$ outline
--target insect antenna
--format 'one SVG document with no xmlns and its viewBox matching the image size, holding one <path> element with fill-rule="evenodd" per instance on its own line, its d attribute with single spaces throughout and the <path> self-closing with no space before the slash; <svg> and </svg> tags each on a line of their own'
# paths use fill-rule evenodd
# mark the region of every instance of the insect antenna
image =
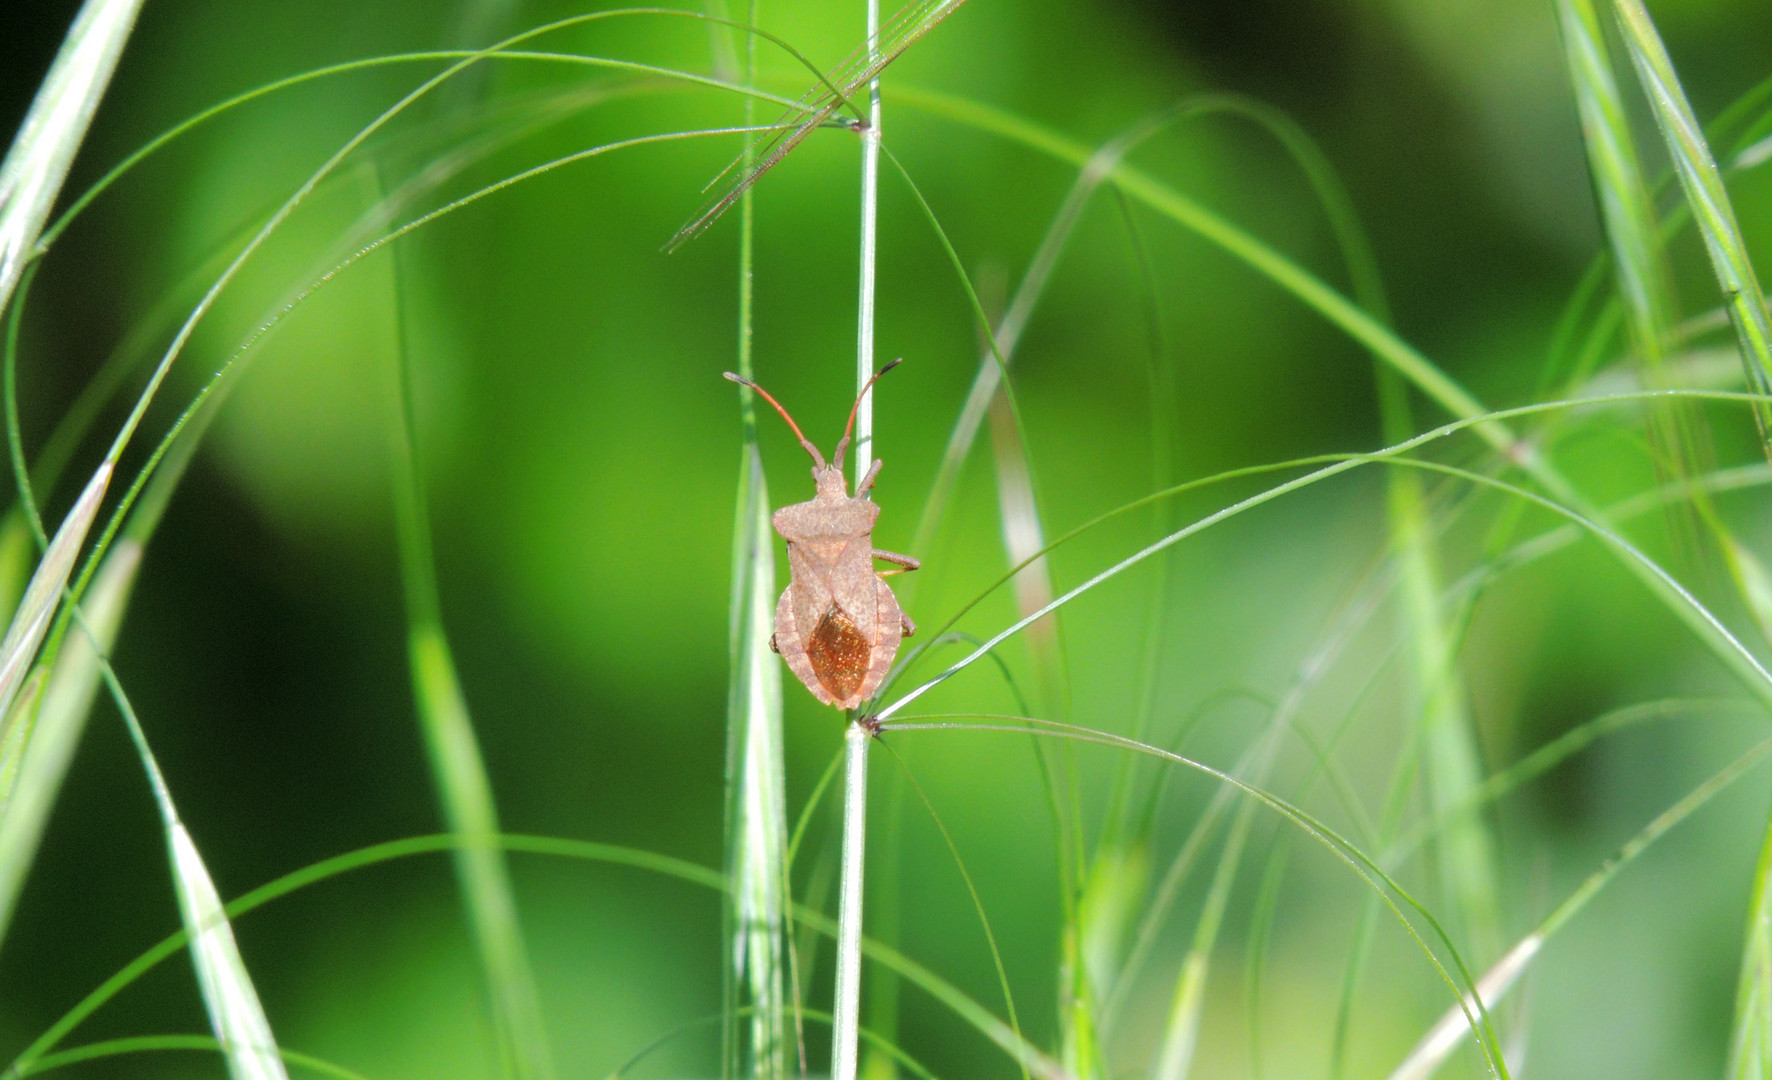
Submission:
<svg viewBox="0 0 1772 1080">
<path fill-rule="evenodd" d="M 835 450 L 833 457 L 833 465 L 840 469 L 847 449 L 850 444 L 852 432 L 861 401 L 879 378 L 904 361 L 901 357 L 892 361 L 874 373 L 858 394 L 848 418 L 844 433 Z"/>
<path fill-rule="evenodd" d="M 822 454 L 814 444 L 804 436 L 803 432 L 785 408 L 770 394 L 756 383 L 735 373 L 729 371 L 723 373 L 724 377 L 731 381 L 750 388 L 765 399 L 782 417 L 797 437 L 800 443 L 812 457 L 819 468 L 826 468 L 826 463 Z M 841 452 L 839 451 L 838 459 L 840 463 Z"/>
</svg>

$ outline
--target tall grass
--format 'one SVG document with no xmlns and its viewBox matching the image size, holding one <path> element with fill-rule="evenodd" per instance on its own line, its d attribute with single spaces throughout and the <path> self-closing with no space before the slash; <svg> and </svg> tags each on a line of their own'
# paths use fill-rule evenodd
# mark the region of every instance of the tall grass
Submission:
<svg viewBox="0 0 1772 1080">
<path fill-rule="evenodd" d="M 132 156 L 47 229 L 49 206 L 134 16 L 114 3 L 88 59 L 59 61 L 38 101 L 55 125 L 28 120 L 0 177 L 0 240 L 56 249 L 67 222 L 138 162 L 196 126 L 286 88 L 365 70 L 433 64 L 247 222 L 149 319 L 31 461 L 19 401 L 30 276 L 0 265 L 0 301 L 19 283 L 7 340 L 7 423 L 20 504 L 8 520 L 19 594 L 0 652 L 0 926 L 8 925 L 101 684 L 108 686 L 150 780 L 183 926 L 77 1003 L 15 1059 L 6 1078 L 96 1058 L 175 1050 L 219 1053 L 234 1077 L 282 1077 L 286 1061 L 342 1076 L 351 1068 L 279 1049 L 232 929 L 250 910 L 319 882 L 414 855 L 449 853 L 501 1071 L 547 1078 L 580 1017 L 543 1021 L 577 999 L 534 975 L 507 860 L 520 856 L 635 869 L 722 894 L 722 932 L 712 945 L 725 979 L 717 1013 L 685 1013 L 609 1052 L 616 1076 L 643 1075 L 658 1055 L 718 1032 L 722 1075 L 799 1076 L 828 1025 L 833 1080 L 855 1080 L 867 1044 L 876 1075 L 949 1069 L 1077 1080 L 1142 1073 L 1164 1080 L 1231 1072 L 1243 1045 L 1255 1075 L 1516 1075 L 1536 1007 L 1514 992 L 1647 851 L 1755 771 L 1772 746 L 1693 735 L 1699 724 L 1772 707 L 1764 630 L 1772 620 L 1753 507 L 1772 466 L 1711 467 L 1772 411 L 1772 336 L 1731 181 L 1754 167 L 1772 118 L 1762 93 L 1728 116 L 1739 135 L 1720 169 L 1646 10 L 1635 1 L 1560 0 L 1554 9 L 1605 248 L 1573 293 L 1532 396 L 1494 409 L 1506 387 L 1411 342 L 1348 190 L 1304 128 L 1279 110 L 1230 94 L 1188 97 L 1094 144 L 983 100 L 880 77 L 961 3 L 919 0 L 893 16 L 869 0 L 862 44 L 834 68 L 757 23 L 771 12 L 607 10 L 539 25 L 485 48 L 392 55 L 296 75 L 223 103 Z M 902 332 L 880 269 L 913 248 L 984 341 L 960 370 L 944 430 L 911 549 L 953 551 L 955 567 L 917 590 L 926 636 L 903 651 L 880 700 L 846 719 L 840 762 L 815 788 L 792 771 L 801 699 L 768 650 L 778 583 L 769 491 L 751 389 L 741 387 L 726 640 L 724 850 L 717 870 L 656 851 L 504 832 L 445 621 L 414 391 L 409 270 L 394 264 L 393 505 L 410 689 L 448 834 L 391 841 L 321 861 L 224 905 L 111 661 L 153 535 L 234 382 L 284 319 L 385 247 L 614 152 L 744 139 L 717 192 L 666 247 L 715 242 L 709 226 L 736 208 L 736 368 L 746 380 L 796 363 L 771 340 L 756 268 L 769 249 L 773 174 L 798 147 L 828 136 L 861 148 L 854 461 L 858 483 L 874 461 L 876 345 Z M 1177 236 L 1248 275 L 1264 319 L 1309 315 L 1373 358 L 1375 438 L 1288 459 L 1201 469 L 1179 417 L 1204 380 L 1177 338 Z M 1706 666 L 1667 695 L 1619 675 L 1606 710 L 1566 731 L 1491 731 L 1495 636 L 1530 637 L 1492 597 L 1583 545 L 1603 550 L 1610 589 L 1687 635 Z M 1185 558 L 1280 511 L 1373 520 L 1354 582 L 1327 618 L 1306 598 L 1237 596 L 1282 639 L 1252 690 L 1231 670 L 1198 699 L 1175 696 L 1218 630 L 1187 623 L 1204 579 Z M 1070 363 L 1041 336 L 1078 268 L 1105 260 L 1135 319 L 1151 466 L 1116 464 L 1138 495 L 1081 499 L 1052 477 L 1089 475 L 1066 459 L 1101 451 L 1057 433 L 1077 419 L 1028 387 Z M 1325 272 L 1190 192 L 1164 147 L 1184 120 L 1247 120 L 1283 150 L 1338 261 Z M 1565 765 L 1647 734 L 1690 743 L 1703 775 L 1632 778 L 1653 811 L 1601 860 L 1553 844 L 1501 804 Z M 999 319 L 971 281 L 980 241 L 916 140 L 929 129 L 969 150 L 999 143 L 1065 174 Z M 276 267 L 264 311 L 146 453 L 132 448 L 179 360 L 316 198 L 375 176 L 370 207 L 297 268 Z M 1772 1073 L 1772 832 L 1755 868 L 1727 879 L 1749 896 L 1726 1066 L 1734 1078 Z M 160 961 L 188 946 L 212 1035 L 153 1034 L 68 1047 L 69 1034 Z M 891 814 L 893 941 L 866 936 L 869 749 L 880 739 L 934 819 L 941 845 L 922 843 Z M 603 132 L 541 161 L 512 164 L 527 136 L 621 100 L 663 110 L 665 81 L 743 109 L 718 124 Z M 712 33 L 712 74 L 637 58 L 543 51 L 536 40 L 619 17 Z M 1723 315 L 1681 321 L 1683 279 L 1670 253 L 1689 223 L 1702 241 L 1743 374 L 1700 386 L 1698 348 L 1722 333 Z M 492 63 L 607 80 L 509 103 L 459 91 L 443 117 L 422 118 L 417 103 Z M 966 789 L 917 779 L 973 739 L 1027 754 L 1027 787 L 1007 768 Z M 955 862 L 992 968 L 966 969 L 936 887 L 936 859 Z M 1623 45 L 1674 168 L 1679 204 L 1636 141 L 1637 104 L 1612 57 Z M 863 960 L 916 993 L 886 1031 L 863 1030 Z M 107 449 L 52 533 L 37 512 L 92 439 Z M 1650 469 L 1595 469 L 1591 440 L 1635 447 L 1644 428 Z M 1245 1031 L 1226 1034 L 1227 953 L 1242 945 Z M 674 980 L 670 941 L 638 943 L 652 971 L 622 1001 Z M 987 423 L 993 477 L 982 499 L 964 470 Z M 1045 845 L 1053 882 L 1001 871 Z M 13 200 L 14 157 L 30 161 L 37 196 Z M 826 869 L 795 873 L 807 837 L 827 845 Z M 1383 495 L 1322 509 L 1349 492 L 1375 472 Z M 820 799 L 837 786 L 840 822 L 819 835 Z M 1691 689 L 1722 672 L 1739 684 L 1732 699 Z M 1670 544 L 1640 524 L 1656 512 L 1679 525 Z M 995 976 L 1001 1009 L 963 988 Z M 1308 567 L 1314 585 L 1343 570 L 1327 555 Z M 1705 575 L 1711 551 L 1732 571 L 1723 589 Z M 834 938 L 829 966 L 796 942 Z M 763 87 L 788 79 L 814 87 L 796 99 Z M 788 110 L 775 124 L 756 123 L 757 100 Z M 1106 640 L 1067 641 L 1059 616 Z M 813 790 L 789 831 L 789 792 Z M 1272 549 L 1237 553 L 1280 574 Z M 575 932 L 620 933 L 579 912 Z M 818 289 L 781 285 L 807 312 Z M 1091 325 L 1104 351 L 1124 327 Z M 1226 722 L 1233 697 L 1257 719 Z M 819 879 L 837 874 L 834 916 Z M 561 1075 L 593 1067 L 562 1054 Z"/>
</svg>

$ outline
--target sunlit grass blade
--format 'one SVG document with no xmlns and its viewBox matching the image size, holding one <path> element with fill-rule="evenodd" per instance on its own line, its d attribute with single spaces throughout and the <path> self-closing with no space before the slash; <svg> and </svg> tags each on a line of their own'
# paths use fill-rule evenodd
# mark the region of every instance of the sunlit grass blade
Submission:
<svg viewBox="0 0 1772 1080">
<path fill-rule="evenodd" d="M 876 81 L 884 68 L 966 1 L 962 0 L 913 0 L 882 26 L 876 16 L 871 20 L 868 40 L 847 61 L 806 95 L 781 119 L 778 132 L 759 145 L 747 146 L 745 166 L 734 181 L 675 234 L 664 247 L 671 252 L 696 237 L 736 203 L 766 173 L 777 165 L 816 129 L 827 124 L 840 109 L 848 108 L 855 117 L 841 126 L 864 132 L 878 123 L 878 116 L 870 101 L 870 118 L 864 118 L 851 98 Z M 877 0 L 871 0 L 871 11 L 877 11 Z"/>
<path fill-rule="evenodd" d="M 545 1025 L 518 918 L 517 906 L 504 857 L 496 839 L 499 831 L 494 796 L 443 624 L 416 421 L 400 274 L 397 268 L 391 282 L 397 319 L 394 370 L 396 395 L 391 440 L 396 531 L 406 614 L 410 672 L 416 709 L 444 819 L 466 841 L 456 854 L 456 872 L 489 989 L 502 1066 L 506 1074 L 524 1080 L 548 1080 L 554 1074 Z"/>
<path fill-rule="evenodd" d="M 1669 57 L 1641 0 L 1612 0 L 1624 40 L 1653 109 L 1736 330 L 1750 387 L 1764 394 L 1772 384 L 1772 324 L 1729 197 L 1705 137 L 1688 102 Z M 1772 455 L 1772 408 L 1763 405 L 1755 411 L 1768 452 Z"/>
<path fill-rule="evenodd" d="M 4 309 L 32 252 L 134 25 L 142 0 L 86 0 L 0 167 L 0 309 Z"/>
<path fill-rule="evenodd" d="M 168 824 L 168 837 L 182 917 L 190 933 L 190 948 L 205 1002 L 233 1080 L 286 1080 L 286 1073 L 256 991 L 249 978 L 221 902 L 201 858 L 182 823 L 175 819 Z"/>
<path fill-rule="evenodd" d="M 53 662 L 22 759 L 14 794 L 0 818 L 0 938 L 4 938 L 19 890 L 34 858 L 52 808 L 85 727 L 100 680 L 99 657 L 113 646 L 141 560 L 142 546 L 131 537 L 115 546 L 89 590 L 83 608 L 84 622 L 92 637 L 80 633 L 67 640 Z"/>
</svg>

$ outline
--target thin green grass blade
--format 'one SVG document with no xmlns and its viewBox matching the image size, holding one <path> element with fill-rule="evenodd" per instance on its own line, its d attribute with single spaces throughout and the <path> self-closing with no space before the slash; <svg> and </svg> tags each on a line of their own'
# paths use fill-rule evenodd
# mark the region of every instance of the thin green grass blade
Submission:
<svg viewBox="0 0 1772 1080">
<path fill-rule="evenodd" d="M 1417 475 L 1398 468 L 1389 487 L 1392 536 L 1399 562 L 1399 592 L 1410 633 L 1411 683 L 1431 805 L 1440 810 L 1465 803 L 1483 779 L 1483 769 L 1454 637 L 1439 605 L 1440 577 L 1425 500 Z M 1482 815 L 1468 815 L 1442 835 L 1436 849 L 1439 873 L 1467 947 L 1475 956 L 1489 956 L 1500 941 L 1500 907 L 1497 895 L 1494 843 Z"/>
<path fill-rule="evenodd" d="M 1613 0 L 1613 6 L 1628 50 L 1664 138 L 1735 327 L 1750 388 L 1764 394 L 1772 385 L 1772 329 L 1760 284 L 1748 255 L 1730 200 L 1704 134 L 1693 113 L 1662 42 L 1640 0 Z M 1762 406 L 1755 411 L 1768 452 L 1772 455 L 1772 407 Z"/>
<path fill-rule="evenodd" d="M 398 320 L 393 369 L 395 389 L 391 446 L 396 531 L 407 622 L 409 660 L 415 705 L 443 815 L 451 831 L 469 840 L 456 854 L 456 875 L 489 989 L 502 1070 L 520 1080 L 548 1080 L 554 1073 L 540 1002 L 519 923 L 516 900 L 497 837 L 499 830 L 493 792 L 444 628 L 418 437 L 399 259 L 391 283 Z"/>
<path fill-rule="evenodd" d="M 1491 1074 L 1501 1080 L 1508 1078 L 1487 1014 L 1480 999 L 1469 999 L 1465 989 L 1476 984 L 1442 924 L 1367 853 L 1320 819 L 1278 795 L 1204 763 L 1137 740 L 1081 726 L 1027 717 L 990 716 L 985 719 L 1013 721 L 1009 723 L 918 722 L 924 718 L 910 717 L 882 724 L 882 732 L 955 731 L 1026 734 L 1091 743 L 1143 754 L 1193 770 L 1232 787 L 1287 820 L 1345 864 L 1366 887 L 1384 903 L 1432 969 L 1451 990 L 1484 1056 Z M 1448 956 L 1443 960 L 1427 938 L 1436 940 Z M 1426 932 L 1417 926 L 1404 908 L 1428 925 Z"/>
<path fill-rule="evenodd" d="M 0 167 L 0 310 L 5 308 L 28 260 L 33 256 L 41 232 L 131 32 L 142 0 L 85 0 Z"/>
<path fill-rule="evenodd" d="M 1482 439 L 1564 504 L 1586 513 L 1585 501 L 1534 445 L 1518 438 L 1499 413 L 1486 410 L 1470 393 L 1359 306 L 1253 236 L 1145 172 L 1122 163 L 1113 169 L 1113 178 L 1132 197 L 1242 261 L 1309 306 L 1386 362 L 1443 408 L 1471 426 Z M 1090 158 L 1089 148 L 1026 119 L 970 100 L 926 90 L 901 88 L 896 92 L 905 102 L 983 131 L 992 133 L 1078 167 Z M 1624 563 L 1669 610 L 1686 622 L 1717 657 L 1758 694 L 1764 690 L 1762 670 L 1716 620 L 1700 616 L 1670 580 L 1637 559 L 1626 557 Z"/>
<path fill-rule="evenodd" d="M 788 1075 L 789 1019 L 785 958 L 789 871 L 780 664 L 770 651 L 776 595 L 775 564 L 768 492 L 757 441 L 755 392 L 741 383 L 739 389 L 742 441 L 733 537 L 729 656 L 727 812 L 727 863 L 731 881 L 730 961 L 750 1020 L 743 1075 L 771 1079 Z M 738 371 L 745 379 L 755 379 L 753 359 L 753 260 L 755 228 L 752 194 L 748 189 L 740 200 Z M 755 71 L 755 37 L 751 37 L 744 57 L 746 79 Z M 745 123 L 752 125 L 754 100 L 747 97 Z M 756 23 L 756 3 L 752 3 L 746 20 Z"/>
</svg>

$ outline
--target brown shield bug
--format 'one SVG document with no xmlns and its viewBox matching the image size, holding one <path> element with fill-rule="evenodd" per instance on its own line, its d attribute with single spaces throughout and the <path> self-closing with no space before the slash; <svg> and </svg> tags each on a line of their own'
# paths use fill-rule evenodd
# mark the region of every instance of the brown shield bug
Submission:
<svg viewBox="0 0 1772 1080">
<path fill-rule="evenodd" d="M 871 532 L 880 510 L 867 496 L 883 463 L 876 459 L 851 498 L 842 468 L 860 401 L 878 378 L 901 361 L 895 360 L 876 373 L 862 389 L 829 465 L 786 410 L 770 394 L 751 381 L 728 371 L 724 377 L 753 389 L 781 414 L 812 459 L 817 493 L 812 500 L 783 507 L 772 515 L 773 526 L 787 543 L 791 581 L 778 602 L 771 648 L 780 654 L 796 677 L 824 704 L 852 710 L 879 689 L 903 638 L 915 633 L 915 624 L 904 613 L 873 561 L 879 559 L 901 567 L 886 574 L 918 569 L 918 559 L 872 548 Z"/>
</svg>

